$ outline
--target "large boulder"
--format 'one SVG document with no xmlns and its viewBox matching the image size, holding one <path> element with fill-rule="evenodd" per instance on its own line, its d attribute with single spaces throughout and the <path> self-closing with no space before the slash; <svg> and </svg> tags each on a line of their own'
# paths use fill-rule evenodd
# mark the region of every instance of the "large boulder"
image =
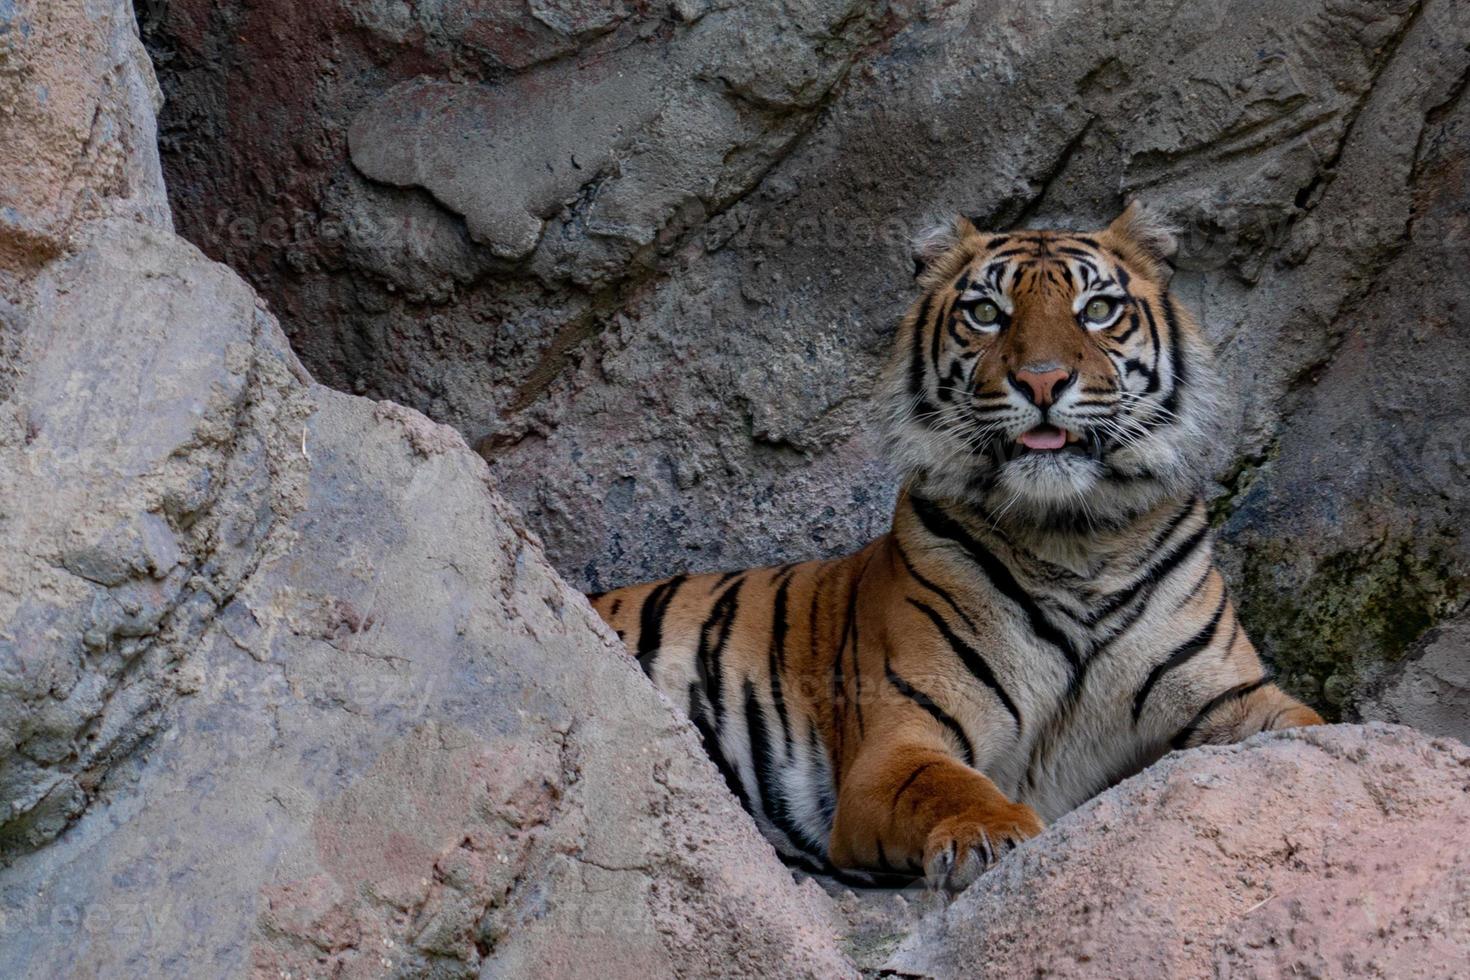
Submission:
<svg viewBox="0 0 1470 980">
<path fill-rule="evenodd" d="M 797 885 L 722 784 L 691 729 L 657 693 L 580 595 L 566 586 L 462 437 L 409 409 L 316 386 L 251 288 L 132 203 L 162 199 L 162 188 L 115 184 L 116 175 L 147 172 L 116 133 L 148 131 L 147 103 L 133 100 L 105 131 L 106 147 L 76 146 L 81 208 L 53 221 L 69 197 L 9 197 L 20 219 L 0 229 L 10 293 L 0 306 L 0 933 L 0 975 L 493 975 L 849 975 L 818 888 Z M 70 58 L 79 34 L 23 27 L 54 21 L 132 30 L 128 3 L 0 5 L 23 66 Z M 11 103 L 71 108 L 117 66 L 106 43 L 71 73 L 0 82 Z M 146 92 L 147 62 L 131 59 L 117 85 Z"/>
<path fill-rule="evenodd" d="M 1065 816 L 982 878 L 953 904 L 927 915 L 884 966 L 897 975 L 932 978 L 1154 976 L 1448 977 L 1462 975 L 1470 954 L 1470 751 L 1458 741 L 1432 738 L 1400 727 L 1342 725 L 1257 736 L 1244 744 L 1179 752 Z"/>
<path fill-rule="evenodd" d="M 412 405 L 476 442 L 562 572 L 581 587 L 849 551 L 887 527 L 896 477 L 880 463 L 868 392 L 909 293 L 906 239 L 934 216 L 960 210 L 993 224 L 1102 223 L 1131 195 L 1143 195 L 1186 227 L 1178 289 L 1203 316 L 1237 394 L 1242 438 L 1215 494 L 1224 555 L 1243 616 L 1293 689 L 1333 716 L 1353 716 L 1387 664 L 1422 650 L 1424 632 L 1466 605 L 1470 420 L 1464 255 L 1469 18 L 1454 0 L 1255 0 L 1162 4 L 1140 0 L 806 2 L 762 8 L 725 2 L 468 4 L 173 0 L 145 25 L 170 100 L 163 117 L 164 160 L 182 230 L 268 295 L 304 362 L 327 384 Z"/>
</svg>

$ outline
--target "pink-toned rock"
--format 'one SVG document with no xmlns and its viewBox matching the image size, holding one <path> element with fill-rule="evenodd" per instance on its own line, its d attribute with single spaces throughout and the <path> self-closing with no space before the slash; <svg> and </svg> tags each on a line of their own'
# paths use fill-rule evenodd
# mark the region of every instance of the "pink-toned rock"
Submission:
<svg viewBox="0 0 1470 980">
<path fill-rule="evenodd" d="M 125 213 L 162 228 L 172 228 L 159 165 L 154 114 L 162 100 L 147 56 L 135 33 L 131 5 L 123 3 L 88 3 L 83 0 L 22 0 L 18 3 L 0 3 L 0 297 L 47 260 L 72 246 L 74 235 L 87 219 Z"/>
<path fill-rule="evenodd" d="M 1178 753 L 1063 818 L 946 908 L 929 915 L 886 964 L 899 975 L 934 977 L 1446 977 L 1466 974 L 1470 949 L 1470 749 L 1451 739 L 1434 739 L 1398 726 L 1376 724 L 1308 729 L 1256 737 L 1243 744 Z"/>
</svg>

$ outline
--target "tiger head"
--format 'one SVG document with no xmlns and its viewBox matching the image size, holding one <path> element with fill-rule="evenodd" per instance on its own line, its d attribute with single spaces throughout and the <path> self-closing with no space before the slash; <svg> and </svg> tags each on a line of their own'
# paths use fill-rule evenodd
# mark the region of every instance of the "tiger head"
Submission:
<svg viewBox="0 0 1470 980">
<path fill-rule="evenodd" d="M 1104 230 L 1094 233 L 1051 231 L 984 233 L 965 217 L 923 236 L 916 246 L 916 271 L 921 293 L 904 319 L 882 384 L 893 453 L 928 495 L 971 500 L 999 519 L 1056 529 L 1116 526 L 1168 499 L 1194 493 L 1209 475 L 1222 439 L 1221 382 L 1208 344 L 1192 318 L 1169 294 L 1169 259 L 1176 245 L 1172 233 L 1135 201 Z"/>
</svg>

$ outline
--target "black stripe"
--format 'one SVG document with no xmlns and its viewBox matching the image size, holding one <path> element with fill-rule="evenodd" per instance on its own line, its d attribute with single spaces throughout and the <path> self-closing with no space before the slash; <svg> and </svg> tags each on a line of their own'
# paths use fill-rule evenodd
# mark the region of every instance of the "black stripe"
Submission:
<svg viewBox="0 0 1470 980">
<path fill-rule="evenodd" d="M 792 741 L 790 724 L 784 700 L 782 676 L 786 668 L 786 639 L 788 631 L 788 595 L 790 583 L 789 571 L 776 589 L 772 617 L 772 631 L 768 659 L 768 670 L 770 681 L 770 693 L 781 725 L 786 756 L 790 758 Z"/>
<path fill-rule="evenodd" d="M 892 796 L 891 806 L 896 807 L 899 800 L 924 771 L 938 764 L 937 762 L 931 761 L 917 765 Z"/>
<path fill-rule="evenodd" d="M 949 370 L 941 380 L 939 392 L 947 400 L 952 400 L 955 393 L 961 392 L 961 383 L 964 379 L 964 368 L 963 363 L 958 357 L 951 361 Z"/>
<path fill-rule="evenodd" d="M 934 372 L 938 374 L 942 330 L 941 325 L 953 314 L 955 297 L 951 294 L 946 300 L 944 304 L 929 326 L 931 335 L 931 359 Z"/>
<path fill-rule="evenodd" d="M 776 761 L 773 756 L 771 741 L 764 717 L 756 698 L 753 681 L 747 679 L 744 684 L 744 711 L 752 763 L 755 773 L 762 810 L 769 821 L 776 827 L 800 850 L 819 856 L 822 850 L 820 842 L 813 840 L 797 826 L 784 799 L 778 790 L 775 773 Z"/>
<path fill-rule="evenodd" d="M 818 782 L 818 807 L 824 823 L 827 828 L 831 827 L 835 816 L 836 804 L 833 781 Z M 808 744 L 810 754 L 814 757 L 818 757 L 826 751 L 819 741 L 815 724 L 808 729 Z M 829 765 L 835 768 L 832 758 L 828 755 Z"/>
<path fill-rule="evenodd" d="M 1227 596 L 1223 588 L 1220 600 L 1210 620 L 1193 636 L 1152 669 L 1145 681 L 1136 693 L 1133 702 L 1132 716 L 1135 724 L 1139 721 L 1146 700 L 1157 683 L 1170 672 L 1180 667 L 1213 643 L 1227 605 Z"/>
<path fill-rule="evenodd" d="M 932 300 L 932 293 L 926 293 L 922 299 L 913 324 L 913 343 L 910 367 L 909 390 L 911 395 L 918 395 L 923 389 L 924 362 L 923 358 L 924 340 L 923 327 L 927 320 Z"/>
<path fill-rule="evenodd" d="M 1062 653 L 1073 671 L 1081 664 L 1081 655 L 1071 640 L 1044 616 L 1038 606 L 1019 584 L 1006 566 L 957 522 L 936 505 L 926 499 L 910 496 L 911 504 L 926 529 L 934 536 L 956 542 L 981 569 L 994 587 L 1019 607 L 1028 620 L 1032 631 L 1037 637 L 1054 646 Z"/>
<path fill-rule="evenodd" d="M 955 736 L 963 749 L 965 763 L 973 767 L 974 763 L 974 750 L 972 742 L 957 721 L 940 707 L 927 695 L 914 688 L 892 670 L 890 663 L 885 659 L 885 677 L 900 693 L 914 702 Z"/>
<path fill-rule="evenodd" d="M 1131 472 L 1126 472 L 1119 468 L 1110 465 L 1103 478 L 1112 483 L 1119 484 L 1125 484 L 1134 482 L 1155 481 L 1159 479 L 1157 473 L 1146 467 L 1141 467 Z"/>
<path fill-rule="evenodd" d="M 1152 305 L 1146 300 L 1141 300 L 1140 304 L 1143 310 L 1146 322 L 1148 326 L 1153 350 L 1153 357 L 1152 366 L 1149 373 L 1149 382 L 1146 389 L 1147 393 L 1156 393 L 1159 389 L 1159 366 L 1162 355 L 1162 347 L 1159 336 L 1157 322 L 1152 309 Z"/>
<path fill-rule="evenodd" d="M 1232 623 L 1231 635 L 1227 640 L 1222 651 L 1222 658 L 1228 658 L 1233 651 L 1237 640 L 1242 634 L 1241 625 L 1238 616 L 1233 618 Z"/>
<path fill-rule="evenodd" d="M 739 578 L 718 599 L 700 629 L 696 662 L 700 684 L 706 693 L 713 708 L 713 721 L 716 735 L 723 731 L 725 707 L 723 696 L 723 674 L 721 660 L 724 647 L 729 637 L 738 608 L 738 597 L 745 580 Z M 711 643 L 712 632 L 715 638 Z"/>
<path fill-rule="evenodd" d="M 776 848 L 776 855 L 785 865 L 813 874 L 818 874 L 831 877 L 838 882 L 849 887 L 872 888 L 901 888 L 912 885 L 917 875 L 911 874 L 841 869 L 826 860 L 816 863 L 809 858 L 787 854 Z"/>
<path fill-rule="evenodd" d="M 1128 358 L 1122 365 L 1120 370 L 1123 374 L 1134 372 L 1138 373 L 1148 380 L 1148 391 L 1157 391 L 1157 376 L 1154 369 L 1135 358 Z"/>
<path fill-rule="evenodd" d="M 1129 327 L 1121 334 L 1114 338 L 1114 343 L 1120 346 L 1127 343 L 1128 341 L 1139 328 L 1141 324 L 1141 320 L 1138 312 L 1136 308 L 1129 311 Z"/>
<path fill-rule="evenodd" d="M 1263 676 L 1257 680 L 1237 685 L 1212 698 L 1195 716 L 1192 720 L 1171 739 L 1171 747 L 1175 749 L 1183 749 L 1200 726 L 1207 720 L 1209 715 L 1226 703 L 1244 698 L 1265 685 L 1269 682 L 1269 676 Z"/>
<path fill-rule="evenodd" d="M 711 758 L 730 790 L 735 795 L 747 812 L 753 812 L 742 782 L 727 761 L 719 745 L 718 737 L 711 726 L 706 712 L 700 709 L 698 705 L 703 696 L 697 683 L 691 683 L 689 690 L 689 717 L 695 726 L 707 755 Z"/>
<path fill-rule="evenodd" d="M 875 838 L 881 872 L 886 875 L 901 876 L 907 875 L 910 881 L 921 872 L 911 857 L 905 856 L 904 867 L 900 868 L 892 864 L 885 851 L 881 838 Z"/>
<path fill-rule="evenodd" d="M 905 600 L 924 613 L 931 621 L 949 645 L 952 651 L 961 661 L 972 675 L 992 690 L 1013 717 L 1018 730 L 1022 727 L 1021 718 L 1017 706 L 1003 688 L 982 655 L 951 630 L 947 622 L 931 606 L 910 597 Z"/>
<path fill-rule="evenodd" d="M 894 539 L 895 547 L 899 556 L 907 571 L 922 587 L 939 596 L 966 625 L 972 631 L 976 630 L 973 622 L 948 591 L 939 586 L 921 574 L 913 565 L 902 546 Z"/>
<path fill-rule="evenodd" d="M 1184 598 L 1177 603 L 1175 607 L 1176 611 L 1185 607 L 1200 593 L 1207 583 L 1215 569 L 1212 563 L 1206 563 L 1203 572 L 1190 586 Z"/>
<path fill-rule="evenodd" d="M 957 346 L 963 348 L 965 344 L 965 340 L 959 331 L 956 326 L 957 317 L 950 317 L 947 323 L 947 332 Z M 954 373 L 955 369 L 952 365 L 950 374 Z M 961 356 L 966 353 L 962 349 Z"/>
<path fill-rule="evenodd" d="M 884 873 L 891 873 L 896 870 L 888 859 L 881 838 L 875 838 L 878 866 Z"/>
<path fill-rule="evenodd" d="M 1129 585 L 1119 591 L 1109 594 L 1105 601 L 1090 613 L 1083 621 L 1088 625 L 1093 625 L 1127 605 L 1145 588 L 1163 581 L 1178 567 L 1193 555 L 1208 535 L 1210 529 L 1208 522 L 1202 520 L 1200 526 L 1185 539 L 1152 563 Z M 1159 546 L 1164 545 L 1185 518 L 1196 513 L 1196 503 L 1192 502 L 1171 520 L 1159 538 Z"/>
<path fill-rule="evenodd" d="M 1178 407 L 1180 392 L 1187 379 L 1187 368 L 1183 355 L 1183 339 L 1176 309 L 1171 295 L 1165 293 L 1164 302 L 1164 313 L 1166 325 L 1172 334 L 1170 338 L 1172 383 L 1170 393 L 1164 398 L 1163 409 L 1173 413 Z"/>
<path fill-rule="evenodd" d="M 713 594 L 718 591 L 732 579 L 742 574 L 741 569 L 724 573 L 720 576 L 709 590 L 709 594 Z"/>
<path fill-rule="evenodd" d="M 681 574 L 670 579 L 653 588 L 646 597 L 640 609 L 640 628 L 636 656 L 640 665 L 648 676 L 652 677 L 655 662 L 662 644 L 662 625 L 669 606 L 676 592 L 687 579 L 686 575 Z"/>
<path fill-rule="evenodd" d="M 1096 256 L 1087 255 L 1082 257 L 1078 264 L 1079 268 L 1084 274 L 1080 277 L 1083 281 L 1082 288 L 1087 290 L 1098 284 L 1102 278 L 1096 263 Z"/>
</svg>

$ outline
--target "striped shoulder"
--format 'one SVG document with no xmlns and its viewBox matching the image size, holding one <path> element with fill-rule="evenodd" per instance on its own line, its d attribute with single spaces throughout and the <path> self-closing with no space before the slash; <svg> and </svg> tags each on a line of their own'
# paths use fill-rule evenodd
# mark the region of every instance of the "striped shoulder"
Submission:
<svg viewBox="0 0 1470 980">
<path fill-rule="evenodd" d="M 587 596 L 594 609 L 618 634 L 647 670 L 651 661 L 672 635 L 686 634 L 697 629 L 712 615 L 723 612 L 728 619 L 744 590 L 756 594 L 769 590 L 776 591 L 797 565 L 778 566 L 700 574 L 680 574 L 660 580 L 623 587 Z"/>
</svg>

